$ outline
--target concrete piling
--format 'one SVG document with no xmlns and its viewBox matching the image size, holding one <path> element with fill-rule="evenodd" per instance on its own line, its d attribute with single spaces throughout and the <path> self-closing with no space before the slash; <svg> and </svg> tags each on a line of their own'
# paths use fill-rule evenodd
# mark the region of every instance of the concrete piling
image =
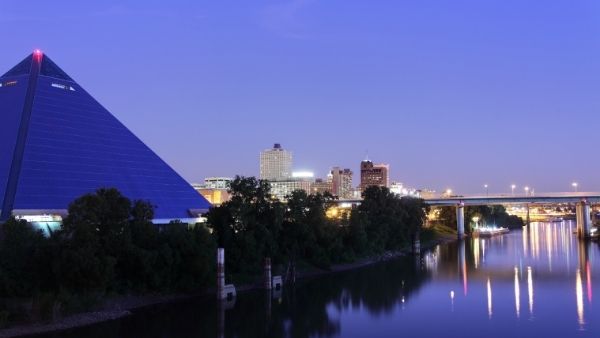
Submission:
<svg viewBox="0 0 600 338">
<path fill-rule="evenodd" d="M 231 284 L 227 285 L 225 283 L 225 257 L 224 248 L 218 248 L 217 251 L 217 300 L 230 300 L 236 297 L 236 291 L 234 285 Z"/>
<path fill-rule="evenodd" d="M 456 207 L 457 230 L 457 234 L 459 239 L 464 237 L 464 233 L 465 229 L 464 224 L 464 203 L 460 202 Z"/>
<path fill-rule="evenodd" d="M 264 262 L 264 288 L 268 290 L 272 289 L 271 266 L 271 259 L 267 257 Z"/>
<path fill-rule="evenodd" d="M 225 284 L 225 263 L 224 248 L 218 248 L 217 251 L 217 295 L 218 299 L 225 299 L 222 296 L 224 292 Z"/>
</svg>

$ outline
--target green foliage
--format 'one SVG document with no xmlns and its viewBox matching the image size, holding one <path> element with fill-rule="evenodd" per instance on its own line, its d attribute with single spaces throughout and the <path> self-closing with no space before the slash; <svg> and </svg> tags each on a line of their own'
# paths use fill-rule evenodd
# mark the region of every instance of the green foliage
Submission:
<svg viewBox="0 0 600 338">
<path fill-rule="evenodd" d="M 332 263 L 343 261 L 343 243 L 342 228 L 326 218 L 326 212 L 334 198 L 328 194 L 324 195 L 318 194 L 309 196 L 304 190 L 297 190 L 289 197 L 283 225 L 283 230 L 280 241 L 282 248 L 281 252 L 283 256 L 293 261 L 299 258 L 305 259 L 314 265 L 322 267 L 327 267 Z"/>
<path fill-rule="evenodd" d="M 524 224 L 523 220 L 517 216 L 509 215 L 506 211 L 505 207 L 500 205 L 494 205 L 492 206 L 469 206 L 465 207 L 465 221 L 466 231 L 470 233 L 471 227 L 469 225 L 472 221 L 473 217 L 479 217 L 480 221 L 480 224 L 491 224 L 504 227 L 513 228 L 521 228 Z M 456 229 L 456 208 L 452 206 L 447 207 L 440 207 L 439 219 L 443 225 L 453 229 Z"/>
<path fill-rule="evenodd" d="M 43 293 L 52 295 L 67 307 L 78 309 L 109 293 L 193 291 L 205 287 L 213 280 L 215 244 L 207 229 L 201 225 L 189 228 L 187 224 L 177 223 L 169 224 L 160 229 L 150 221 L 154 218 L 154 207 L 145 201 L 130 201 L 115 189 L 100 189 L 95 193 L 82 196 L 71 203 L 68 216 L 64 220 L 61 228 L 45 238 L 41 231 L 33 229 L 27 222 L 11 219 L 2 225 L 2 234 L 0 244 L 0 297 L 31 297 Z"/>
<path fill-rule="evenodd" d="M 270 187 L 267 181 L 237 176 L 230 184 L 231 200 L 219 206 L 212 208 L 208 214 L 208 223 L 212 228 L 219 246 L 226 248 L 227 256 L 226 263 L 227 271 L 247 273 L 253 273 L 261 271 L 263 257 L 276 257 L 279 250 L 277 238 L 280 234 L 283 220 L 284 208 L 283 204 L 272 199 L 270 192 Z"/>
<path fill-rule="evenodd" d="M 363 203 L 352 213 L 350 223 L 350 241 L 355 254 L 374 254 L 389 250 L 396 250 L 406 247 L 419 238 L 420 233 L 426 218 L 428 207 L 422 199 L 407 197 L 400 198 L 384 187 L 370 186 L 363 193 Z"/>
<path fill-rule="evenodd" d="M 0 236 L 0 298 L 23 297 L 41 298 L 48 309 L 54 309 L 55 301 L 63 311 L 84 309 L 108 294 L 191 291 L 200 290 L 214 282 L 216 245 L 226 248 L 227 273 L 243 276 L 259 275 L 265 257 L 271 257 L 274 264 L 308 265 L 326 268 L 332 264 L 350 261 L 360 256 L 405 248 L 419 236 L 428 209 L 421 199 L 398 198 L 386 188 L 372 187 L 365 191 L 363 204 L 353 211 L 348 224 L 341 225 L 339 220 L 329 219 L 326 212 L 335 201 L 330 194 L 310 195 L 303 191 L 292 192 L 286 205 L 272 198 L 269 183 L 255 178 L 237 177 L 231 184 L 231 200 L 210 210 L 207 216 L 210 230 L 201 224 L 192 227 L 179 222 L 158 226 L 151 223 L 154 216 L 154 207 L 145 201 L 131 201 L 115 189 L 100 189 L 92 194 L 87 194 L 73 201 L 60 229 L 52 232 L 47 237 L 24 221 L 11 219 L 2 225 Z"/>
<path fill-rule="evenodd" d="M 212 239 L 207 229 L 203 225 L 198 225 L 191 229 L 188 228 L 187 224 L 172 222 L 166 226 L 159 236 L 160 247 L 158 249 L 159 254 L 158 261 L 163 268 L 159 276 L 160 278 L 161 289 L 169 290 L 192 291 L 197 290 L 208 285 L 214 275 L 214 257 L 216 257 L 216 248 Z"/>
<path fill-rule="evenodd" d="M 375 254 L 388 250 L 397 250 L 405 247 L 418 238 L 426 216 L 427 207 L 421 199 L 400 198 L 393 194 L 386 188 L 372 187 L 365 191 L 363 204 L 352 212 L 349 224 L 344 226 L 333 220 L 327 218 L 326 212 L 335 200 L 330 194 L 309 195 L 303 190 L 294 191 L 289 197 L 285 206 L 271 198 L 267 182 L 245 177 L 236 177 L 231 186 L 230 192 L 234 198 L 219 207 L 211 209 L 208 215 L 209 226 L 213 229 L 218 245 L 224 247 L 227 254 L 226 271 L 233 273 L 256 273 L 260 271 L 263 257 L 272 257 L 275 263 L 282 263 L 304 261 L 318 267 L 327 268 L 332 264 L 350 261 L 360 255 Z"/>
<path fill-rule="evenodd" d="M 0 329 L 7 327 L 9 322 L 9 318 L 10 314 L 9 311 L 4 310 L 0 310 Z"/>
<path fill-rule="evenodd" d="M 42 284 L 46 277 L 48 267 L 50 263 L 49 258 L 45 253 L 46 246 L 45 239 L 41 231 L 33 229 L 25 220 L 16 220 L 12 218 L 3 224 L 1 231 L 0 252 L 0 296 L 7 295 L 22 297 L 29 295 L 40 290 L 43 286 Z"/>
</svg>

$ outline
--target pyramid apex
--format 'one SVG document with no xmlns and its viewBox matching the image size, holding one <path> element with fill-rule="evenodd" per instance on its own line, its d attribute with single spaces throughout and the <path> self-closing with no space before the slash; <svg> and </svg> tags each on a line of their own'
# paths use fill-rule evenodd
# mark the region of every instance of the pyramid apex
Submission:
<svg viewBox="0 0 600 338">
<path fill-rule="evenodd" d="M 195 223 L 200 212 L 210 209 L 211 204 L 165 162 L 97 101 L 74 81 L 45 54 L 36 49 L 0 79 L 3 86 L 0 90 L 0 112 L 4 118 L 0 139 L 0 220 L 8 219 L 12 215 L 34 215 L 55 214 L 62 215 L 74 199 L 102 187 L 114 187 L 133 200 L 150 201 L 156 208 L 154 214 L 156 222 L 161 224 L 176 219 Z M 115 142 L 104 142 L 108 136 Z"/>
</svg>

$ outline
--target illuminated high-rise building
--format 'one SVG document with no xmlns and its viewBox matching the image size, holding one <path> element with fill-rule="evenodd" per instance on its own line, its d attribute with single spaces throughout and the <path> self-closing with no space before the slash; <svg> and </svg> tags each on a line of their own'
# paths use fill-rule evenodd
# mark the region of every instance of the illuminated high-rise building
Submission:
<svg viewBox="0 0 600 338">
<path fill-rule="evenodd" d="M 360 166 L 361 170 L 361 175 L 360 190 L 364 191 L 367 187 L 372 186 L 389 187 L 389 164 L 375 164 L 368 160 L 362 161 Z"/>
<path fill-rule="evenodd" d="M 352 180 L 353 172 L 349 169 L 342 169 L 338 167 L 334 167 L 331 171 L 329 177 L 331 181 L 331 186 L 332 194 L 342 199 L 348 199 L 352 198 Z"/>
<path fill-rule="evenodd" d="M 260 178 L 265 180 L 274 181 L 281 181 L 290 179 L 292 176 L 292 152 L 283 149 L 279 143 L 275 143 L 273 148 L 265 150 L 260 153 Z"/>
</svg>

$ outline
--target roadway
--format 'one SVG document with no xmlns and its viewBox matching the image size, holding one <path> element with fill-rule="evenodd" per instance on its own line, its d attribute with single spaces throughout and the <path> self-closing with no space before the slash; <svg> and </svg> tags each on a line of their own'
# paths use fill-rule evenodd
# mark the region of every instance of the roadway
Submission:
<svg viewBox="0 0 600 338">
<path fill-rule="evenodd" d="M 533 195 L 476 195 L 454 196 L 434 198 L 424 198 L 425 202 L 432 206 L 455 206 L 461 204 L 468 206 L 486 205 L 537 204 L 551 204 L 568 203 L 573 204 L 585 201 L 590 204 L 600 204 L 600 192 L 563 192 L 561 193 L 541 193 Z"/>
</svg>

